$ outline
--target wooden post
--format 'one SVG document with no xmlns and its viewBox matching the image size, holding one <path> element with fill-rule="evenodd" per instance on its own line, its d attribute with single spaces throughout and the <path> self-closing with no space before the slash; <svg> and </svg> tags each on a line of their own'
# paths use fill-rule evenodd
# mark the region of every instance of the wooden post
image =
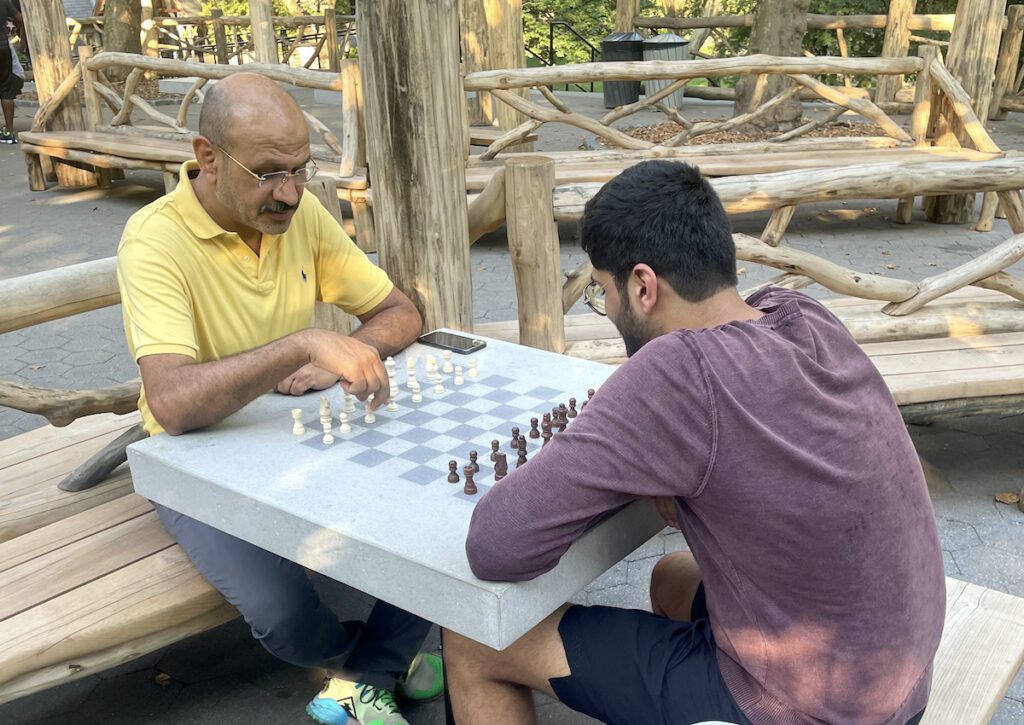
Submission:
<svg viewBox="0 0 1024 725">
<path fill-rule="evenodd" d="M 340 69 L 340 55 L 338 41 L 338 37 L 336 13 L 334 7 L 324 8 L 324 23 L 323 30 L 326 37 L 325 46 L 328 62 L 329 69 L 333 72 L 338 72 Z"/>
<path fill-rule="evenodd" d="M 993 84 L 1006 0 L 960 0 L 957 7 L 956 20 L 951 37 L 947 60 L 948 69 L 959 81 L 966 92 L 973 100 L 973 108 L 979 119 L 988 119 L 993 93 Z M 974 194 L 928 198 L 926 205 L 927 220 L 937 223 L 967 224 L 973 214 Z M 967 145 L 969 141 L 963 125 L 953 120 L 951 105 L 944 97 L 939 104 L 939 112 L 951 120 L 950 132 L 936 139 L 936 146 Z"/>
<path fill-rule="evenodd" d="M 213 19 L 212 23 L 214 32 L 217 64 L 228 64 L 229 60 L 227 38 L 225 26 L 218 20 L 224 16 L 223 9 L 215 8 L 210 11 Z"/>
<path fill-rule="evenodd" d="M 250 20 L 256 61 L 260 63 L 275 64 L 279 62 L 276 38 L 274 30 L 272 0 L 250 0 Z"/>
<path fill-rule="evenodd" d="M 143 54 L 152 57 L 160 57 L 158 43 L 158 29 L 154 21 L 156 10 L 154 0 L 141 0 L 141 23 L 140 42 Z"/>
<path fill-rule="evenodd" d="M 367 150 L 381 265 L 421 311 L 427 329 L 446 326 L 467 331 L 472 328 L 472 304 L 464 157 L 462 153 L 462 85 L 459 70 L 458 0 L 375 0 L 356 4 L 360 37 L 360 63 L 367 133 Z"/>
<path fill-rule="evenodd" d="M 366 166 L 366 143 L 365 124 L 359 64 L 359 59 L 346 59 L 341 65 L 342 87 L 342 158 L 339 171 L 341 177 L 352 177 L 360 168 Z"/>
<path fill-rule="evenodd" d="M 993 94 L 989 115 L 991 119 L 1002 120 L 1006 119 L 1007 111 L 1001 109 L 1002 102 L 1005 96 L 1013 93 L 1022 42 L 1024 38 L 1024 5 L 1013 5 L 1008 8 L 1008 22 L 1003 34 L 999 56 L 997 62 Z"/>
<path fill-rule="evenodd" d="M 921 45 L 918 49 L 918 55 L 924 59 L 925 64 L 922 70 L 918 72 L 915 87 L 914 107 L 911 120 L 911 135 L 916 147 L 922 148 L 928 146 L 928 131 L 931 125 L 936 96 L 933 87 L 931 70 L 932 64 L 939 55 L 937 46 Z M 912 220 L 915 197 L 910 196 L 901 198 L 898 203 L 896 223 L 909 224 Z"/>
<path fill-rule="evenodd" d="M 523 33 L 521 0 L 461 0 L 461 24 L 462 56 L 465 73 L 483 70 L 526 67 Z M 495 125 L 507 132 L 527 120 L 525 116 L 508 105 L 497 100 L 489 93 L 478 90 L 467 99 L 468 120 L 471 125 Z M 532 151 L 532 142 L 509 148 L 514 151 Z M 524 98 L 528 98 L 528 88 L 515 91 Z"/>
<path fill-rule="evenodd" d="M 915 10 L 916 0 L 890 0 L 887 21 L 882 50 L 882 57 L 905 57 L 909 49 L 910 39 L 910 19 Z M 902 86 L 904 76 L 890 75 L 883 75 L 878 77 L 875 103 L 888 102 L 894 101 L 897 92 Z"/>
<path fill-rule="evenodd" d="M 565 351 L 564 319 L 560 279 L 561 263 L 558 235 L 553 209 L 553 191 L 555 182 L 554 161 L 549 158 L 538 156 L 514 158 L 506 162 L 506 222 L 510 254 L 515 278 L 519 325 L 519 343 L 561 353 Z"/>
<path fill-rule="evenodd" d="M 97 81 L 96 72 L 88 70 L 87 63 L 94 53 L 92 46 L 80 46 L 79 51 L 79 58 L 82 65 L 83 91 L 85 105 L 87 128 L 91 131 L 95 131 L 97 126 L 103 123 L 100 99 L 93 86 Z M 101 188 L 110 188 L 112 181 L 111 170 L 97 167 L 95 177 L 96 185 Z"/>
<path fill-rule="evenodd" d="M 622 32 L 630 32 L 634 30 L 634 18 L 639 15 L 640 5 L 640 0 L 617 0 L 616 7 L 615 30 Z"/>
</svg>

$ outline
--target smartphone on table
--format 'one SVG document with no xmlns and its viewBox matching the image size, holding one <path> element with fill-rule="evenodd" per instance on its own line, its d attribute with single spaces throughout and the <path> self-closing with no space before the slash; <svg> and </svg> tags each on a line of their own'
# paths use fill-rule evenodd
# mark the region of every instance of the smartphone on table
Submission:
<svg viewBox="0 0 1024 725">
<path fill-rule="evenodd" d="M 442 349 L 446 349 L 459 354 L 465 355 L 478 351 L 486 346 L 486 341 L 467 335 L 439 330 L 435 330 L 419 337 L 418 342 L 430 346 Z"/>
</svg>

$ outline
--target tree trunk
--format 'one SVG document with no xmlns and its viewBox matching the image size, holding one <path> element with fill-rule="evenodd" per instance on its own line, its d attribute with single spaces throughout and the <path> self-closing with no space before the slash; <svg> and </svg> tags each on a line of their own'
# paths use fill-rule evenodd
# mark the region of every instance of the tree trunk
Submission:
<svg viewBox="0 0 1024 725">
<path fill-rule="evenodd" d="M 106 0 L 103 11 L 104 25 L 104 50 L 115 52 L 141 53 L 141 0 Z M 110 68 L 106 74 L 113 80 L 124 81 L 130 69 L 125 68 Z"/>
<path fill-rule="evenodd" d="M 755 13 L 749 47 L 751 54 L 766 54 L 780 56 L 802 56 L 802 40 L 806 32 L 808 11 L 810 0 L 760 0 Z M 735 111 L 737 115 L 748 112 L 791 86 L 794 82 L 784 76 L 772 75 L 767 80 L 762 92 L 758 92 L 758 76 L 748 76 L 741 78 L 736 90 Z M 761 130 L 790 130 L 800 125 L 802 117 L 802 107 L 798 97 L 794 97 L 750 124 Z"/>
</svg>

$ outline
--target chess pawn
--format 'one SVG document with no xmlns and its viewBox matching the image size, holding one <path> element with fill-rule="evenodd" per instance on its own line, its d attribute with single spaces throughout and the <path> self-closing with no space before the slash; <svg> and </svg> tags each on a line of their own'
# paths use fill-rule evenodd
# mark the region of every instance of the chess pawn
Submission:
<svg viewBox="0 0 1024 725">
<path fill-rule="evenodd" d="M 516 426 L 511 427 L 512 438 L 509 447 L 514 450 L 517 448 L 520 435 L 520 429 Z"/>
<path fill-rule="evenodd" d="M 452 356 L 452 352 L 449 350 L 444 350 L 442 353 L 443 362 L 442 367 L 442 372 L 449 374 L 453 373 Z"/>
<path fill-rule="evenodd" d="M 413 391 L 414 386 L 418 387 L 418 382 L 416 377 L 415 370 L 409 372 L 407 379 L 407 386 L 410 391 Z"/>
<path fill-rule="evenodd" d="M 414 403 L 421 403 L 423 399 L 422 397 L 421 390 L 419 383 L 414 380 L 412 387 L 412 392 L 411 401 Z"/>
<path fill-rule="evenodd" d="M 587 390 L 588 402 L 591 398 L 592 399 L 595 394 L 595 389 L 591 388 Z"/>
<path fill-rule="evenodd" d="M 344 399 L 343 412 L 349 414 L 354 413 L 356 409 L 355 405 L 354 398 L 347 390 L 344 394 Z"/>
<path fill-rule="evenodd" d="M 453 369 L 455 370 L 454 379 L 453 383 L 457 386 L 463 385 L 464 381 L 463 374 L 463 370 L 461 366 L 457 366 Z"/>
<path fill-rule="evenodd" d="M 550 427 L 552 422 L 551 413 L 544 413 L 542 419 L 542 430 L 545 425 Z"/>
<path fill-rule="evenodd" d="M 524 438 L 519 439 L 518 452 L 518 456 L 516 464 L 516 468 L 519 468 L 527 462 L 526 449 L 526 439 Z"/>
<path fill-rule="evenodd" d="M 536 439 L 540 438 L 539 422 L 537 418 L 535 417 L 530 419 L 531 428 L 528 436 L 532 439 Z"/>
<path fill-rule="evenodd" d="M 332 435 L 330 418 L 327 418 L 327 422 L 322 424 L 323 434 L 322 441 L 324 445 L 329 445 L 333 444 L 335 440 L 333 435 Z"/>
<path fill-rule="evenodd" d="M 589 401 L 585 400 L 583 401 L 582 401 L 579 407 L 579 412 L 582 413 L 588 402 Z"/>
<path fill-rule="evenodd" d="M 473 468 L 475 473 L 477 473 L 480 471 L 480 467 L 478 463 L 478 452 L 474 450 L 469 452 L 469 456 L 470 464 Z"/>
<path fill-rule="evenodd" d="M 500 444 L 498 440 L 491 440 L 491 448 L 490 461 L 495 462 L 499 453 Z"/>
<path fill-rule="evenodd" d="M 376 421 L 376 417 L 374 412 L 371 408 L 371 404 L 373 399 L 372 393 L 367 399 L 365 403 L 365 410 L 364 423 L 368 424 L 372 424 Z"/>
<path fill-rule="evenodd" d="M 458 483 L 460 480 L 459 476 L 457 472 L 457 465 L 458 465 L 456 460 L 450 460 L 448 463 L 449 472 L 446 480 L 450 483 Z"/>
<path fill-rule="evenodd" d="M 508 465 L 506 454 L 501 452 L 496 453 L 494 472 L 494 480 L 499 481 L 507 475 Z"/>
<path fill-rule="evenodd" d="M 475 358 L 470 358 L 468 361 L 468 367 L 467 376 L 470 378 L 474 378 L 478 377 L 477 362 Z"/>
<path fill-rule="evenodd" d="M 445 389 L 442 380 L 441 376 L 438 376 L 436 384 L 434 388 L 434 393 L 439 395 L 444 393 Z"/>
<path fill-rule="evenodd" d="M 302 413 L 301 408 L 295 408 L 291 410 L 293 421 L 292 433 L 295 435 L 302 435 L 306 432 L 305 427 L 301 421 Z"/>
<path fill-rule="evenodd" d="M 340 433 L 347 433 L 351 432 L 351 428 L 347 414 L 346 415 L 343 411 L 339 416 L 340 425 L 339 430 Z"/>
<path fill-rule="evenodd" d="M 542 441 L 543 439 L 542 447 L 548 444 L 552 437 L 552 431 L 550 422 L 545 421 L 542 425 Z"/>
<path fill-rule="evenodd" d="M 578 413 L 576 407 L 577 403 L 576 398 L 569 398 L 569 406 L 568 410 L 566 414 L 568 418 L 573 418 L 577 417 Z"/>
<path fill-rule="evenodd" d="M 558 408 L 557 422 L 559 428 L 559 432 L 564 432 L 568 425 L 567 410 L 564 404 L 560 404 Z"/>
<path fill-rule="evenodd" d="M 478 491 L 477 487 L 473 479 L 474 473 L 473 467 L 468 464 L 463 467 L 463 473 L 465 478 L 464 493 L 471 495 L 475 495 Z"/>
</svg>

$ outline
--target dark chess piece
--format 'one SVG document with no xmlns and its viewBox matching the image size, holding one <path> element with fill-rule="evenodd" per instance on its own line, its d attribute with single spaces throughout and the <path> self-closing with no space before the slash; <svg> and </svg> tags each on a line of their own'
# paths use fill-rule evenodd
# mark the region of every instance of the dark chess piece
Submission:
<svg viewBox="0 0 1024 725">
<path fill-rule="evenodd" d="M 581 414 L 588 402 L 587 400 L 583 400 L 579 407 L 579 411 Z"/>
<path fill-rule="evenodd" d="M 498 440 L 491 440 L 491 446 L 490 461 L 494 462 L 499 452 L 500 445 Z"/>
<path fill-rule="evenodd" d="M 530 439 L 536 439 L 540 437 L 539 423 L 538 418 L 534 417 L 530 419 L 531 427 L 529 434 Z"/>
<path fill-rule="evenodd" d="M 573 418 L 577 417 L 578 413 L 576 406 L 577 402 L 575 398 L 570 398 L 568 410 L 566 414 L 568 418 Z"/>
<path fill-rule="evenodd" d="M 550 423 L 546 423 L 542 425 L 542 441 L 543 439 L 542 447 L 548 444 L 552 437 L 552 428 Z"/>
<path fill-rule="evenodd" d="M 469 456 L 470 464 L 473 468 L 475 473 L 479 473 L 480 467 L 477 461 L 478 459 L 478 452 L 474 450 L 469 452 Z"/>
<path fill-rule="evenodd" d="M 561 404 L 558 409 L 558 415 L 557 420 L 558 422 L 559 432 L 564 432 L 568 425 L 567 409 L 565 405 Z"/>
<path fill-rule="evenodd" d="M 464 492 L 469 495 L 475 495 L 478 491 L 477 487 L 473 479 L 475 471 L 473 469 L 472 465 L 468 464 L 463 467 L 463 472 L 465 477 Z"/>
<path fill-rule="evenodd" d="M 509 448 L 515 449 L 517 445 L 517 442 L 520 436 L 520 430 L 516 425 L 511 428 L 512 437 Z"/>
<path fill-rule="evenodd" d="M 508 472 L 508 465 L 506 453 L 499 452 L 496 453 L 494 471 L 494 480 L 498 481 L 504 478 Z"/>
<path fill-rule="evenodd" d="M 588 400 L 592 399 L 595 394 L 595 389 L 591 388 L 587 390 Z"/>
<path fill-rule="evenodd" d="M 550 427 L 552 420 L 550 413 L 544 413 L 542 420 L 542 429 L 545 424 Z"/>
<path fill-rule="evenodd" d="M 457 461 L 451 459 L 448 463 L 449 472 L 446 480 L 450 483 L 458 483 L 460 480 L 459 476 L 457 472 Z"/>
<path fill-rule="evenodd" d="M 517 468 L 523 465 L 527 462 L 527 458 L 526 453 L 527 447 L 526 438 L 520 438 L 519 442 L 518 451 L 518 458 L 516 464 L 516 468 Z"/>
</svg>

